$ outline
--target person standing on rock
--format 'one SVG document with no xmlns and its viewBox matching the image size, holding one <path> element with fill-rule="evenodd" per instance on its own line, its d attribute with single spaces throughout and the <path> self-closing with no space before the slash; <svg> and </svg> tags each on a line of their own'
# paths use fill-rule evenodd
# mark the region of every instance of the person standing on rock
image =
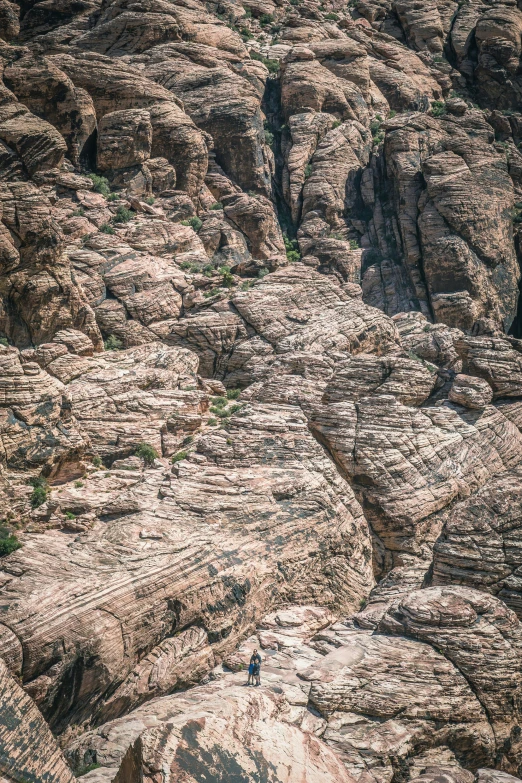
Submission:
<svg viewBox="0 0 522 783">
<path fill-rule="evenodd" d="M 260 672 L 261 658 L 256 648 L 254 650 L 249 663 L 248 680 L 247 685 L 254 684 L 251 680 L 255 679 L 255 685 L 260 685 Z"/>
</svg>

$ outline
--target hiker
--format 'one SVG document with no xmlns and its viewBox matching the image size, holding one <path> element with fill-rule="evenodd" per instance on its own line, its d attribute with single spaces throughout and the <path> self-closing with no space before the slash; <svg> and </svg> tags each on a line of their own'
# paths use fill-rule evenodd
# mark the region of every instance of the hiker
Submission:
<svg viewBox="0 0 522 783">
<path fill-rule="evenodd" d="M 260 683 L 260 672 L 261 658 L 256 648 L 254 650 L 250 660 L 248 673 L 248 677 L 247 686 L 252 684 L 259 685 Z M 253 683 L 253 679 L 257 680 Z"/>
</svg>

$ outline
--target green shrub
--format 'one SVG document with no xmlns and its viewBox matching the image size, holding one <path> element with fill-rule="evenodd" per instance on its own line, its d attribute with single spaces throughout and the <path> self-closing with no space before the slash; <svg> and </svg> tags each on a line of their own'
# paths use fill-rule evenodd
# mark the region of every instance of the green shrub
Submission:
<svg viewBox="0 0 522 783">
<path fill-rule="evenodd" d="M 305 166 L 304 170 L 304 174 L 305 180 L 309 178 L 311 176 L 312 172 L 312 165 L 313 164 L 309 163 Z"/>
<path fill-rule="evenodd" d="M 269 270 L 265 267 L 262 267 L 258 272 L 258 277 L 259 279 L 263 279 L 265 276 L 269 274 Z"/>
<path fill-rule="evenodd" d="M 181 451 L 172 456 L 171 461 L 174 464 L 187 458 L 188 454 L 186 451 Z"/>
<path fill-rule="evenodd" d="M 96 455 L 96 456 L 93 457 L 92 462 L 92 463 L 94 467 L 99 468 L 102 466 L 102 461 L 100 457 Z"/>
<path fill-rule="evenodd" d="M 86 766 L 82 767 L 76 772 L 76 776 L 77 778 L 85 775 L 89 772 L 97 769 L 101 767 L 101 764 L 97 763 L 93 763 Z"/>
<path fill-rule="evenodd" d="M 68 520 L 72 520 L 76 519 L 76 515 L 73 513 L 69 511 L 67 511 L 65 512 L 65 516 Z"/>
<path fill-rule="evenodd" d="M 7 347 L 9 346 L 9 342 L 7 338 L 5 337 L 0 337 L 0 345 Z"/>
<path fill-rule="evenodd" d="M 46 502 L 49 492 L 49 488 L 46 480 L 41 477 L 30 479 L 29 483 L 33 486 L 33 490 L 30 496 L 30 501 L 32 508 L 38 508 Z"/>
<path fill-rule="evenodd" d="M 82 488 L 84 485 L 82 481 L 80 480 L 78 480 L 74 482 L 75 489 L 76 488 Z"/>
<path fill-rule="evenodd" d="M 108 195 L 107 198 L 108 201 L 111 202 L 118 200 L 120 198 L 119 194 L 113 192 Z"/>
<path fill-rule="evenodd" d="M 112 235 L 116 233 L 114 229 L 110 224 L 106 223 L 107 224 L 103 224 L 100 228 L 101 233 L 111 234 Z"/>
<path fill-rule="evenodd" d="M 185 437 L 182 442 L 182 445 L 188 445 L 192 443 L 194 439 L 194 436 L 190 435 L 186 437 Z"/>
<path fill-rule="evenodd" d="M 88 175 L 93 183 L 94 187 L 94 191 L 102 195 L 107 198 L 110 194 L 110 189 L 108 181 L 105 177 L 92 173 Z"/>
<path fill-rule="evenodd" d="M 299 261 L 301 259 L 301 255 L 299 249 L 298 243 L 296 239 L 290 240 L 285 233 L 283 236 L 287 259 L 291 262 Z"/>
<path fill-rule="evenodd" d="M 213 210 L 219 210 L 223 209 L 223 204 L 220 202 L 216 202 L 210 206 L 210 209 Z"/>
<path fill-rule="evenodd" d="M 154 460 L 158 458 L 158 454 L 154 448 L 149 444 L 145 443 L 141 443 L 135 450 L 134 455 L 142 459 L 143 463 L 147 466 L 153 466 Z"/>
<path fill-rule="evenodd" d="M 279 61 L 274 59 L 266 58 L 254 50 L 250 50 L 250 55 L 251 59 L 261 62 L 266 66 L 270 73 L 276 73 L 279 71 L 280 65 Z"/>
<path fill-rule="evenodd" d="M 324 18 L 327 20 L 337 21 L 339 20 L 339 16 L 335 13 L 332 12 L 325 14 Z"/>
<path fill-rule="evenodd" d="M 135 213 L 131 210 L 128 209 L 122 205 L 123 206 L 119 206 L 115 215 L 112 219 L 114 223 L 125 223 L 130 221 L 134 217 Z"/>
<path fill-rule="evenodd" d="M 222 268 L 221 270 L 223 275 L 222 284 L 224 286 L 227 288 L 231 288 L 235 284 L 235 280 L 233 275 L 228 268 Z"/>
<path fill-rule="evenodd" d="M 209 291 L 205 292 L 204 295 L 205 298 L 209 298 L 217 295 L 220 293 L 220 289 L 218 288 L 214 288 Z"/>
<path fill-rule="evenodd" d="M 240 34 L 243 40 L 247 41 L 254 38 L 253 34 L 246 28 L 244 27 L 240 29 Z"/>
<path fill-rule="evenodd" d="M 241 389 L 237 388 L 235 389 L 228 389 L 227 392 L 227 398 L 230 400 L 234 400 L 238 398 L 241 393 Z"/>
<path fill-rule="evenodd" d="M 338 127 L 342 124 L 341 120 L 336 120 L 333 122 L 332 129 L 336 129 Z"/>
<path fill-rule="evenodd" d="M 186 220 L 181 221 L 181 225 L 192 227 L 195 232 L 199 231 L 203 224 L 200 218 L 196 216 L 194 216 Z"/>
<path fill-rule="evenodd" d="M 184 270 L 190 269 L 192 265 L 191 264 L 190 262 L 186 261 L 185 261 L 180 264 L 180 268 Z"/>
<path fill-rule="evenodd" d="M 268 69 L 269 73 L 274 74 L 278 72 L 280 68 L 280 64 L 278 60 L 273 59 L 269 58 L 263 58 L 262 61 L 265 66 Z"/>
<path fill-rule="evenodd" d="M 359 242 L 355 239 L 351 239 L 349 240 L 350 250 L 356 250 L 360 248 Z"/>
<path fill-rule="evenodd" d="M 243 405 L 239 404 L 234 404 L 236 405 L 232 405 L 229 409 L 229 415 L 232 415 L 236 413 L 242 409 Z"/>
<path fill-rule="evenodd" d="M 391 119 L 395 117 L 397 113 L 395 110 L 392 110 L 389 112 L 388 119 Z"/>
<path fill-rule="evenodd" d="M 446 114 L 446 105 L 444 101 L 431 101 L 431 112 L 432 116 L 436 117 L 440 117 Z"/>
<path fill-rule="evenodd" d="M 0 557 L 4 557 L 21 548 L 22 544 L 18 539 L 15 534 L 8 534 L 7 531 L 2 530 L 0 534 Z"/>
<path fill-rule="evenodd" d="M 155 203 L 155 199 L 154 196 L 150 196 L 145 199 L 145 200 L 147 204 L 151 206 Z"/>
<path fill-rule="evenodd" d="M 213 418 L 209 418 L 208 421 L 208 425 L 211 426 L 216 426 L 218 423 L 217 419 Z"/>
<path fill-rule="evenodd" d="M 265 142 L 268 146 L 272 147 L 274 140 L 274 134 L 269 130 L 265 130 L 264 132 Z"/>
<path fill-rule="evenodd" d="M 259 22 L 262 27 L 266 26 L 274 22 L 274 18 L 272 14 L 263 13 L 259 18 Z"/>
<path fill-rule="evenodd" d="M 119 338 L 112 334 L 104 341 L 104 347 L 106 351 L 121 350 L 123 347 L 123 342 Z"/>
<path fill-rule="evenodd" d="M 77 209 L 72 213 L 74 217 L 78 217 L 86 215 L 85 214 L 85 210 L 81 207 Z"/>
</svg>

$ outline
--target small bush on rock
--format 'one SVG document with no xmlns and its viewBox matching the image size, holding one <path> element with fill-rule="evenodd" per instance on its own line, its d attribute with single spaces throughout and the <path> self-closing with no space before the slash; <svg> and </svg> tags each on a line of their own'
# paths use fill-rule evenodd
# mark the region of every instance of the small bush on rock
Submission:
<svg viewBox="0 0 522 783">
<path fill-rule="evenodd" d="M 158 453 L 156 451 L 151 445 L 146 443 L 142 443 L 136 448 L 135 452 L 135 456 L 141 458 L 146 466 L 152 466 L 154 462 L 158 457 Z"/>
<path fill-rule="evenodd" d="M 118 223 L 124 223 L 128 222 L 133 218 L 135 213 L 131 210 L 130 210 L 123 206 L 119 206 L 115 216 L 113 218 L 113 222 Z"/>
<path fill-rule="evenodd" d="M 181 225 L 192 227 L 195 232 L 199 231 L 203 224 L 200 218 L 196 216 L 194 216 L 186 220 L 181 221 Z"/>
<path fill-rule="evenodd" d="M 32 508 L 38 508 L 46 502 L 49 491 L 48 483 L 41 477 L 30 479 L 30 484 L 34 487 L 30 497 L 30 501 Z"/>
<path fill-rule="evenodd" d="M 444 101 L 432 101 L 431 106 L 431 112 L 432 116 L 436 117 L 440 117 L 446 114 L 446 105 Z"/>
<path fill-rule="evenodd" d="M 95 192 L 99 193 L 105 197 L 108 198 L 110 194 L 110 189 L 108 180 L 105 177 L 92 173 L 88 175 L 93 183 Z"/>
<path fill-rule="evenodd" d="M 241 393 L 241 389 L 236 388 L 238 389 L 228 389 L 227 392 L 227 398 L 230 400 L 234 400 L 238 398 Z"/>
<path fill-rule="evenodd" d="M 123 347 L 123 342 L 118 338 L 114 335 L 110 334 L 104 343 L 104 347 L 106 351 L 121 350 Z"/>
<path fill-rule="evenodd" d="M 10 533 L 6 528 L 0 528 L 0 557 L 6 556 L 19 549 L 22 545 L 19 541 L 15 534 Z"/>
</svg>

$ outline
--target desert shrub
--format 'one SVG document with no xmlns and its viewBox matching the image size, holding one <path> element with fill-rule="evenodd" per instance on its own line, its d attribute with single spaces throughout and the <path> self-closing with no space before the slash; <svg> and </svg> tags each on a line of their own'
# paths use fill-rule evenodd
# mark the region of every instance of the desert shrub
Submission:
<svg viewBox="0 0 522 783">
<path fill-rule="evenodd" d="M 186 451 L 180 451 L 171 457 L 171 462 L 174 464 L 187 458 L 188 454 Z"/>
<path fill-rule="evenodd" d="M 215 203 L 211 205 L 210 209 L 213 210 L 219 210 L 223 209 L 223 204 L 220 202 L 215 202 Z"/>
<path fill-rule="evenodd" d="M 141 443 L 136 447 L 134 454 L 138 457 L 142 459 L 143 463 L 147 466 L 153 466 L 154 460 L 158 458 L 158 454 L 154 448 L 149 444 L 145 443 Z"/>
<path fill-rule="evenodd" d="M 115 231 L 114 229 L 110 224 L 106 223 L 107 224 L 103 224 L 100 228 L 100 232 L 113 235 L 114 233 L 115 235 Z"/>
<path fill-rule="evenodd" d="M 431 101 L 431 112 L 432 116 L 436 117 L 440 117 L 446 114 L 446 105 L 444 101 Z"/>
<path fill-rule="evenodd" d="M 107 198 L 110 194 L 110 189 L 108 180 L 105 177 L 92 173 L 88 175 L 93 183 L 94 187 L 94 191 L 102 195 Z"/>
<path fill-rule="evenodd" d="M 309 163 L 305 166 L 304 172 L 304 176 L 306 180 L 307 179 L 311 176 L 312 172 L 312 165 L 313 164 Z"/>
<path fill-rule="evenodd" d="M 286 254 L 287 258 L 290 262 L 295 262 L 301 260 L 301 252 L 300 254 L 298 243 L 296 239 L 290 240 L 286 234 L 283 236 L 285 247 Z"/>
<path fill-rule="evenodd" d="M 76 772 L 76 776 L 77 778 L 85 775 L 89 772 L 97 769 L 101 767 L 101 764 L 97 763 L 93 763 L 82 767 Z"/>
<path fill-rule="evenodd" d="M 112 334 L 104 341 L 104 347 L 106 351 L 121 350 L 123 347 L 123 342 L 119 338 Z"/>
<path fill-rule="evenodd" d="M 196 216 L 194 216 L 186 220 L 181 221 L 181 225 L 192 227 L 194 231 L 198 232 L 203 224 L 200 218 Z"/>
<path fill-rule="evenodd" d="M 45 503 L 47 499 L 49 491 L 48 485 L 45 479 L 41 477 L 30 479 L 30 483 L 33 487 L 33 490 L 30 496 L 30 501 L 32 508 L 37 508 Z"/>
<path fill-rule="evenodd" d="M 222 283 L 225 287 L 230 288 L 234 285 L 235 282 L 234 277 L 228 267 L 221 267 L 219 271 L 222 273 L 223 277 Z"/>
<path fill-rule="evenodd" d="M 237 388 L 235 389 L 228 389 L 227 392 L 227 398 L 230 400 L 234 400 L 238 398 L 241 393 L 241 389 Z"/>
<path fill-rule="evenodd" d="M 21 548 L 22 544 L 18 539 L 15 534 L 10 533 L 5 529 L 1 528 L 0 531 L 0 557 L 4 557 Z"/>
<path fill-rule="evenodd" d="M 130 221 L 134 217 L 135 213 L 131 210 L 130 210 L 123 206 L 118 207 L 116 214 L 112 219 L 114 223 L 125 223 Z"/>
</svg>

